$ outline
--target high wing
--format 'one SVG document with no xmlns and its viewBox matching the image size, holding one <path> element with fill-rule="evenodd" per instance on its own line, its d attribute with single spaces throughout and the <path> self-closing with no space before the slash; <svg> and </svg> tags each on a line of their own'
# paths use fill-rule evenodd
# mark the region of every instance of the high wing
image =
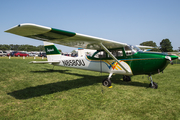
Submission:
<svg viewBox="0 0 180 120">
<path fill-rule="evenodd" d="M 136 45 L 135 46 L 137 47 L 144 51 L 144 52 L 149 51 L 152 49 L 157 48 L 157 47 L 148 46 Z"/>
<path fill-rule="evenodd" d="M 82 34 L 66 31 L 52 28 L 38 25 L 29 23 L 23 23 L 25 24 L 20 24 L 4 32 L 7 32 L 22 36 L 36 39 L 49 42 L 63 45 L 73 47 L 88 49 L 92 49 L 99 50 L 104 49 L 119 65 L 127 72 L 131 72 L 129 69 L 125 68 L 125 67 L 109 50 L 110 49 L 118 48 L 123 47 L 128 45 L 129 44 L 117 42 L 110 40 L 105 39 Z"/>
<path fill-rule="evenodd" d="M 120 47 L 127 46 L 127 44 L 126 43 L 122 43 L 97 37 L 90 36 L 72 32 L 52 28 L 38 25 L 29 23 L 23 23 L 25 24 L 20 24 L 4 32 L 7 32 L 22 36 L 36 39 L 49 42 L 63 45 L 73 47 L 79 48 L 90 49 L 100 50 L 101 48 L 99 44 L 103 44 L 107 49 L 119 48 Z"/>
<path fill-rule="evenodd" d="M 136 45 L 138 48 L 143 49 L 152 49 L 157 47 L 148 46 Z"/>
</svg>

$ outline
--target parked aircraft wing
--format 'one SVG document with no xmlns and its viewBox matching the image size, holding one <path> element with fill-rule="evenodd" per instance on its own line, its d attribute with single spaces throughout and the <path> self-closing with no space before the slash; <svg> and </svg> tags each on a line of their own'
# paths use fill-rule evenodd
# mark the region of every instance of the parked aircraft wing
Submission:
<svg viewBox="0 0 180 120">
<path fill-rule="evenodd" d="M 99 45 L 97 45 L 101 43 L 108 49 L 117 48 L 125 46 L 127 46 L 127 44 L 126 43 L 122 43 L 106 39 L 101 38 L 77 33 L 73 32 L 66 31 L 58 29 L 56 29 L 39 25 L 29 23 L 25 23 L 16 26 L 4 32 L 7 32 L 22 36 L 36 39 L 49 42 L 63 45 L 72 47 L 88 49 L 93 49 L 97 50 L 101 49 Z"/>
</svg>

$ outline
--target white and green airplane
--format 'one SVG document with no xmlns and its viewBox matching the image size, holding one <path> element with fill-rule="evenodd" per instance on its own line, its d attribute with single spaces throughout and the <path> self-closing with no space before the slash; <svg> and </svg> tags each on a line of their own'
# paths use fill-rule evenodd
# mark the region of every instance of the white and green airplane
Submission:
<svg viewBox="0 0 180 120">
<path fill-rule="evenodd" d="M 45 50 L 47 55 L 47 61 L 34 61 L 30 62 L 40 64 L 48 63 L 57 66 L 61 66 L 70 67 L 88 70 L 104 72 L 110 75 L 102 81 L 102 85 L 110 87 L 111 85 L 111 81 L 110 79 L 113 74 L 119 74 L 124 75 L 123 80 L 125 81 L 129 81 L 131 80 L 130 76 L 134 75 L 147 74 L 150 78 L 150 87 L 156 89 L 158 87 L 157 83 L 153 82 L 151 75 L 161 72 L 165 69 L 169 62 L 173 60 L 178 58 L 177 56 L 164 54 L 160 53 L 150 53 L 144 52 L 135 46 L 129 45 L 125 43 L 116 42 L 114 41 L 82 34 L 52 28 L 28 23 L 23 23 L 25 24 L 20 24 L 4 32 L 7 32 L 26 37 L 33 38 L 39 40 L 44 41 Z M 53 43 L 73 47 L 80 48 L 98 50 L 91 56 L 87 56 L 71 57 L 63 56 L 57 49 Z"/>
</svg>

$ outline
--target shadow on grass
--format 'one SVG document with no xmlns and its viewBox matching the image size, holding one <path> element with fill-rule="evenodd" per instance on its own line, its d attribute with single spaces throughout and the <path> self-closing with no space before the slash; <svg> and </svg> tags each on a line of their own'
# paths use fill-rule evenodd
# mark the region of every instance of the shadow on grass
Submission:
<svg viewBox="0 0 180 120">
<path fill-rule="evenodd" d="M 30 71 L 34 73 L 45 72 L 58 72 L 71 75 L 83 76 L 83 78 L 72 80 L 63 81 L 54 83 L 47 84 L 35 86 L 36 87 L 30 87 L 20 90 L 14 91 L 7 94 L 10 95 L 16 98 L 17 99 L 27 99 L 35 97 L 42 96 L 48 94 L 56 93 L 57 92 L 66 91 L 72 89 L 78 88 L 86 86 L 94 85 L 102 82 L 103 79 L 107 77 L 108 76 L 94 76 L 79 74 L 66 72 L 70 70 L 54 70 L 48 69 L 45 71 Z M 147 87 L 148 85 L 147 83 L 133 82 L 126 82 L 122 81 L 122 76 L 120 75 L 114 75 L 112 79 L 112 84 L 114 83 L 116 84 L 132 86 L 143 87 Z M 113 80 L 114 79 L 116 80 Z"/>
</svg>

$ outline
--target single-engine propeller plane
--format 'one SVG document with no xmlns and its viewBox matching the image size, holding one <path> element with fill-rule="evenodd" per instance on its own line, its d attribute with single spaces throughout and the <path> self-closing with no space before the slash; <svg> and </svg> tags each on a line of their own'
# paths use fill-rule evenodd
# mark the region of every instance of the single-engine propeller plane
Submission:
<svg viewBox="0 0 180 120">
<path fill-rule="evenodd" d="M 7 32 L 26 37 L 33 38 L 39 40 L 44 41 L 45 50 L 47 55 L 47 61 L 34 61 L 30 62 L 40 64 L 48 63 L 57 66 L 63 66 L 76 68 L 88 70 L 104 72 L 110 74 L 107 78 L 102 81 L 103 86 L 111 86 L 111 81 L 110 79 L 113 74 L 119 74 L 124 75 L 123 80 L 125 81 L 129 81 L 131 80 L 130 76 L 134 75 L 147 74 L 150 78 L 150 87 L 155 89 L 159 86 L 153 81 L 151 75 L 161 72 L 165 69 L 169 62 L 173 62 L 171 61 L 178 58 L 178 57 L 174 55 L 169 55 L 160 53 L 156 53 L 144 52 L 136 46 L 129 45 L 125 43 L 117 42 L 97 37 L 66 31 L 43 26 L 29 23 L 23 23 L 25 24 L 20 24 L 4 32 Z M 75 57 L 71 57 L 63 56 L 57 49 L 53 43 L 59 44 L 61 45 L 79 48 L 98 50 L 91 56 Z"/>
</svg>

